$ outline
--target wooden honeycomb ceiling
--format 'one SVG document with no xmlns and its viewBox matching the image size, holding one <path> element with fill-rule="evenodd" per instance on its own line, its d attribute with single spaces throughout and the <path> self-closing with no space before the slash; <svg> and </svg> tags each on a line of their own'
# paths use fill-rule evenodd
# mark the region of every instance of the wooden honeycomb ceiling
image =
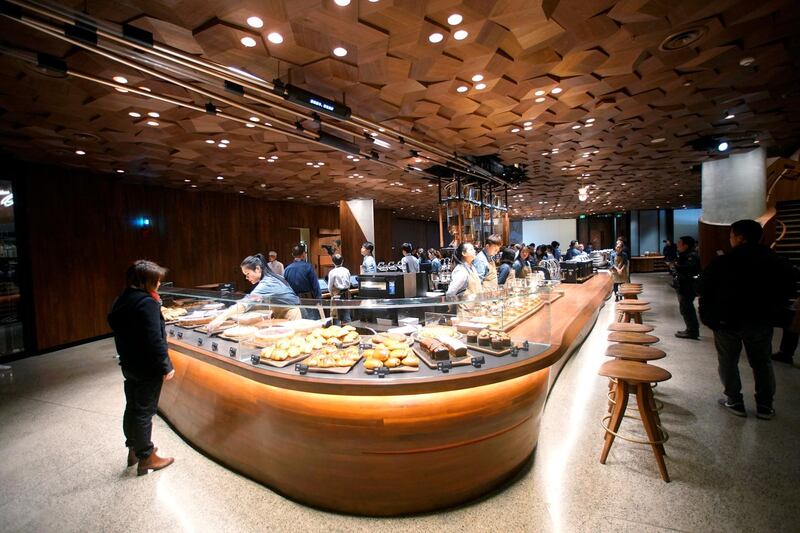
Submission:
<svg viewBox="0 0 800 533">
<path fill-rule="evenodd" d="M 548 217 L 658 207 L 697 206 L 700 201 L 699 174 L 691 168 L 721 153 L 691 145 L 699 138 L 729 141 L 732 151 L 751 149 L 756 141 L 777 153 L 792 152 L 800 142 L 800 94 L 798 83 L 800 2 L 789 0 L 617 0 L 378 0 L 354 0 L 344 8 L 329 0 L 188 1 L 127 0 L 123 2 L 81 0 L 60 3 L 113 23 L 128 23 L 153 33 L 157 41 L 218 63 L 241 68 L 267 80 L 278 78 L 351 106 L 354 113 L 449 151 L 467 155 L 499 155 L 505 163 L 525 166 L 528 180 L 509 192 L 514 217 Z M 12 157 L 117 172 L 124 178 L 200 190 L 218 190 L 267 198 L 322 204 L 353 197 L 369 197 L 410 217 L 431 217 L 438 198 L 428 179 L 363 159 L 355 162 L 340 152 L 265 130 L 70 77 L 58 78 L 44 75 L 9 53 L 0 54 L 0 144 Z M 1 18 L 0 43 L 7 50 L 45 52 L 65 59 L 71 68 L 106 79 L 122 74 L 130 85 L 203 106 L 198 95 Z M 685 31 L 697 41 L 670 51 L 661 46 L 670 35 Z M 383 155 L 425 167 L 425 162 L 394 151 Z M 589 185 L 589 201 L 578 202 L 577 188 Z M 250 16 L 260 16 L 264 26 L 256 30 L 246 23 Z M 447 22 L 451 14 L 460 14 L 464 21 L 454 27 Z M 280 32 L 284 42 L 275 45 L 267 37 Z M 244 47 L 240 39 L 252 36 L 256 46 Z M 348 50 L 343 58 L 332 53 L 337 46 Z M 428 37 L 435 32 L 444 38 L 434 45 Z M 469 34 L 460 41 L 454 37 L 459 29 Z"/>
</svg>

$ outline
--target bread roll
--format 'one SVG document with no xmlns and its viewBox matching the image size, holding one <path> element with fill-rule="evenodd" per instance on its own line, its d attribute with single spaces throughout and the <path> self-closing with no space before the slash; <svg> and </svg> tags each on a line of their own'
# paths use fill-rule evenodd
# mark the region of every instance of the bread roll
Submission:
<svg viewBox="0 0 800 533">
<path fill-rule="evenodd" d="M 384 365 L 389 368 L 392 368 L 400 366 L 400 360 L 395 357 L 391 357 L 385 361 Z"/>
<path fill-rule="evenodd" d="M 382 362 L 378 360 L 373 358 L 368 358 L 364 363 L 364 368 L 373 370 L 379 368 L 383 366 Z"/>
<path fill-rule="evenodd" d="M 417 367 L 419 364 L 419 360 L 417 356 L 413 354 L 410 354 L 403 358 L 401 362 L 404 366 Z"/>
</svg>

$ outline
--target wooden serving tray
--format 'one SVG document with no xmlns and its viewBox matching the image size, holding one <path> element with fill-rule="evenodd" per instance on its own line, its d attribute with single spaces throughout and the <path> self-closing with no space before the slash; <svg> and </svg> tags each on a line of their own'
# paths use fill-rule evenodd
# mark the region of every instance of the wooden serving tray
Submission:
<svg viewBox="0 0 800 533">
<path fill-rule="evenodd" d="M 419 371 L 419 366 L 415 367 L 401 365 L 401 366 L 391 368 L 383 367 L 388 369 L 390 373 L 417 372 Z M 365 373 L 369 374 L 371 375 L 375 373 L 375 369 L 369 369 L 365 368 Z"/>
<path fill-rule="evenodd" d="M 222 333 L 227 329 L 236 326 L 236 322 L 226 321 L 221 324 L 218 328 L 212 331 L 207 331 L 206 327 L 207 325 L 199 326 L 192 328 L 199 332 L 204 333 L 210 336 L 218 335 Z"/>
<path fill-rule="evenodd" d="M 415 345 L 412 349 L 419 359 L 425 363 L 430 369 L 437 369 L 437 363 L 442 361 L 435 360 L 429 357 L 422 349 Z M 453 367 L 472 365 L 472 356 L 468 354 L 461 358 L 455 359 L 451 357 L 449 360 Z"/>
<path fill-rule="evenodd" d="M 511 353 L 511 347 L 506 347 L 499 350 L 494 350 L 491 346 L 483 346 L 476 343 L 466 343 L 469 349 L 470 349 L 498 357 L 507 355 Z M 512 344 L 513 346 L 513 339 Z"/>
<path fill-rule="evenodd" d="M 281 361 L 273 360 L 267 358 L 263 358 L 259 356 L 259 364 L 280 368 L 283 368 L 292 364 L 297 363 L 309 357 L 314 354 L 301 354 L 293 358 L 289 358 L 285 360 Z"/>
</svg>

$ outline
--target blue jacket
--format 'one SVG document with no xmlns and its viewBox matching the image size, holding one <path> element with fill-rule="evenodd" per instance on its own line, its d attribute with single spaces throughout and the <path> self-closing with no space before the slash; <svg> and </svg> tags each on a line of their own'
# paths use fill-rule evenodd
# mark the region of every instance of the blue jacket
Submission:
<svg viewBox="0 0 800 533">
<path fill-rule="evenodd" d="M 321 299 L 321 293 L 317 276 L 315 269 L 310 263 L 300 260 L 295 260 L 285 268 L 284 277 L 296 294 L 299 295 L 303 293 L 311 293 L 314 299 Z"/>
</svg>

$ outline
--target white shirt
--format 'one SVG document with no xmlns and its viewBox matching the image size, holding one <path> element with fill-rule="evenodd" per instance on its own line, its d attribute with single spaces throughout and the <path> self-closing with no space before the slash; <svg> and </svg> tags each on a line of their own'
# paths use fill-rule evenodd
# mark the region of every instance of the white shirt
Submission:
<svg viewBox="0 0 800 533">
<path fill-rule="evenodd" d="M 451 279 L 446 294 L 448 296 L 453 296 L 461 294 L 467 290 L 470 276 L 480 277 L 473 266 L 465 263 L 459 263 L 453 270 L 451 274 Z"/>
<path fill-rule="evenodd" d="M 336 267 L 331 270 L 328 275 L 328 285 L 329 289 L 333 295 L 339 294 L 341 292 L 350 288 L 350 279 L 351 275 L 349 270 L 343 266 L 341 267 Z"/>
<path fill-rule="evenodd" d="M 366 274 L 373 274 L 377 272 L 375 260 L 372 255 L 365 255 L 362 262 L 361 273 Z"/>
<path fill-rule="evenodd" d="M 400 262 L 401 267 L 401 271 L 409 273 L 416 273 L 420 271 L 419 266 L 419 262 L 415 256 L 408 254 L 403 257 Z"/>
<path fill-rule="evenodd" d="M 276 259 L 267 263 L 268 267 L 276 274 L 283 277 L 284 271 L 284 265 Z"/>
</svg>

